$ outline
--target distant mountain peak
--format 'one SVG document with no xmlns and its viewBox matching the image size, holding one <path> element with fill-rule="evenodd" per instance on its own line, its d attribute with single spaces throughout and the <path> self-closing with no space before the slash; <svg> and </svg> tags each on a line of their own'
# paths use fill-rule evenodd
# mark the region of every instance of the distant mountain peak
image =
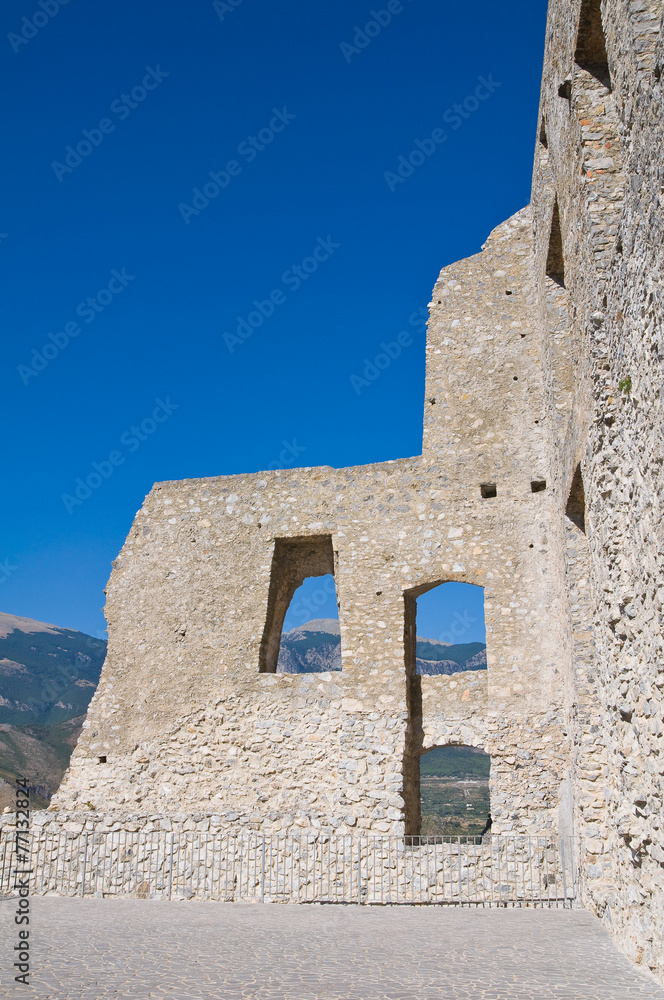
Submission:
<svg viewBox="0 0 664 1000">
<path fill-rule="evenodd" d="M 25 617 L 17 616 L 0 612 L 0 638 L 4 638 L 13 631 L 17 630 L 26 633 L 49 632 L 55 634 L 64 630 L 53 625 L 41 622 Z"/>
<path fill-rule="evenodd" d="M 60 782 L 81 729 L 90 699 L 97 686 L 106 651 L 106 642 L 73 629 L 62 628 L 25 617 L 0 612 L 0 808 L 15 808 L 14 774 L 22 774 L 28 778 L 35 806 L 45 806 Z"/>
<path fill-rule="evenodd" d="M 277 669 L 277 673 L 306 673 L 336 671 L 342 670 L 339 621 L 335 619 L 315 619 L 282 634 Z"/>
<path fill-rule="evenodd" d="M 435 646 L 448 647 L 455 644 L 444 642 L 430 638 L 417 635 L 416 640 L 418 642 L 423 642 Z"/>
<path fill-rule="evenodd" d="M 0 612 L 0 722 L 15 725 L 42 725 L 57 724 L 84 714 L 98 682 L 106 651 L 106 642 L 74 629 L 67 629 L 23 617 Z"/>
<path fill-rule="evenodd" d="M 297 638 L 298 633 L 306 633 L 315 632 L 328 633 L 336 636 L 340 636 L 340 630 L 339 621 L 336 619 L 324 618 L 326 619 L 315 619 L 295 627 L 283 634 L 291 638 Z"/>
<path fill-rule="evenodd" d="M 485 670 L 487 666 L 485 643 L 476 641 L 467 643 L 449 644 L 417 636 L 416 647 L 416 669 L 418 674 L 425 675 L 451 674 L 461 672 L 479 670 Z"/>
</svg>

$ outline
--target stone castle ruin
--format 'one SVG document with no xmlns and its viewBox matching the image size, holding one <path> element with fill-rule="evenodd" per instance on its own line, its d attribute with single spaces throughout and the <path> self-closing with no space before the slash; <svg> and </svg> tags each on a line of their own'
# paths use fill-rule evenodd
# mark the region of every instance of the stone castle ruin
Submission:
<svg viewBox="0 0 664 1000">
<path fill-rule="evenodd" d="M 654 969 L 664 970 L 664 653 L 662 636 L 664 539 L 662 508 L 664 151 L 662 123 L 663 0 L 551 0 L 530 205 L 492 232 L 480 253 L 443 269 L 433 291 L 428 329 L 422 455 L 349 469 L 311 468 L 156 484 L 144 502 L 114 568 L 107 591 L 108 657 L 70 768 L 48 814 L 49 824 L 120 824 L 277 833 L 416 835 L 420 827 L 419 758 L 434 746 L 467 745 L 490 753 L 492 833 L 555 834 L 576 838 L 583 902 L 604 918 L 632 958 Z M 415 671 L 415 608 L 418 595 L 448 580 L 477 584 L 485 589 L 488 669 L 422 677 Z M 282 623 L 292 595 L 306 577 L 333 573 L 338 596 L 343 670 L 335 673 L 276 673 Z"/>
</svg>

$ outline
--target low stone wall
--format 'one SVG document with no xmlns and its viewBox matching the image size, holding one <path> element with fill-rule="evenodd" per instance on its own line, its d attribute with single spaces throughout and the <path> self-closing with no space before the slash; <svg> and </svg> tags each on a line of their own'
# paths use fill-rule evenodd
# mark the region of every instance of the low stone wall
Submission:
<svg viewBox="0 0 664 1000">
<path fill-rule="evenodd" d="M 37 827 L 25 848 L 32 874 L 32 892 L 38 895 L 95 896 L 271 902 L 313 902 L 571 906 L 576 894 L 572 842 L 550 837 L 428 838 L 327 836 L 323 835 L 271 836 L 247 832 L 219 832 L 187 830 L 177 821 L 171 830 L 155 829 L 148 833 L 129 827 L 107 830 L 101 822 L 97 828 L 72 829 Z M 0 891 L 13 892 L 14 829 L 6 826 L 0 833 Z"/>
</svg>

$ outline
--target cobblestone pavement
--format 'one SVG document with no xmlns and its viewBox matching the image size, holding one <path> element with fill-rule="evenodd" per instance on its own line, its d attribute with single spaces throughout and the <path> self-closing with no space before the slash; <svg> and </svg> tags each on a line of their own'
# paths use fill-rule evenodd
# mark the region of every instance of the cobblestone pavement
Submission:
<svg viewBox="0 0 664 1000">
<path fill-rule="evenodd" d="M 485 910 L 392 907 L 379 908 L 87 899 L 35 898 L 31 925 L 33 989 L 14 984 L 10 970 L 14 933 L 12 900 L 0 902 L 2 997 L 35 996 L 42 1000 L 98 1000 L 109 997 L 239 1000 L 338 1000 L 458 1000 L 624 1000 L 631 997 L 664 1000 L 664 993 L 653 979 L 622 956 L 593 917 L 581 911 Z"/>
</svg>

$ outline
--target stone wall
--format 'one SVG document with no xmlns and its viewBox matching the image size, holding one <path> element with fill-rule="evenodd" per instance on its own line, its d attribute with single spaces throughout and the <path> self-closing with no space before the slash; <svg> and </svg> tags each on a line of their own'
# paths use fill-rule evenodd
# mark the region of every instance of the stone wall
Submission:
<svg viewBox="0 0 664 1000">
<path fill-rule="evenodd" d="M 577 890 L 570 838 L 513 836 L 477 838 L 406 838 L 402 836 L 298 834 L 293 836 L 221 832 L 219 816 L 203 819 L 154 817 L 150 822 L 119 825 L 104 820 L 53 824 L 38 814 L 33 835 L 24 843 L 34 895 L 94 896 L 268 902 L 418 903 L 573 907 Z M 16 895 L 12 866 L 7 860 L 14 848 L 15 827 L 4 818 L 0 833 L 0 895 Z"/>
<path fill-rule="evenodd" d="M 102 677 L 68 773 L 51 809 L 68 812 L 103 811 L 125 816 L 191 812 L 223 815 L 229 824 L 272 833 L 297 828 L 343 833 L 361 830 L 399 834 L 410 822 L 404 802 L 403 758 L 441 743 L 471 742 L 493 753 L 497 831 L 540 832 L 554 828 L 566 753 L 561 707 L 555 709 L 555 672 L 560 669 L 540 580 L 546 580 L 546 549 L 541 537 L 552 514 L 548 494 L 530 494 L 529 479 L 521 487 L 528 495 L 521 511 L 509 496 L 483 501 L 477 481 L 475 495 L 460 505 L 455 483 L 422 459 L 347 470 L 320 469 L 158 485 L 146 500 L 114 569 L 108 591 L 109 651 Z M 282 675 L 260 670 L 276 539 L 332 538 L 340 614 L 343 671 L 339 674 Z M 406 668 L 405 603 L 412 593 L 449 578 L 485 585 L 491 658 L 488 680 L 477 673 L 419 678 Z M 511 799 L 512 767 L 500 761 L 521 754 L 519 808 L 500 805 Z M 420 725 L 409 724 L 409 688 L 420 686 L 425 713 Z"/>
<path fill-rule="evenodd" d="M 554 204 L 559 206 L 573 349 L 574 393 L 570 416 L 553 441 L 556 481 L 569 490 L 575 468 L 580 462 L 586 496 L 586 535 L 568 522 L 567 571 L 572 659 L 573 796 L 586 904 L 603 917 L 632 958 L 664 974 L 664 838 L 662 824 L 662 731 L 664 674 L 662 670 L 662 401 L 662 168 L 663 156 L 660 70 L 662 59 L 662 0 L 603 0 L 602 5 L 578 2 L 550 4 L 540 118 L 539 141 L 535 161 L 532 204 L 540 279 L 544 279 Z M 605 37 L 606 59 L 604 69 L 597 25 L 598 12 Z"/>
<path fill-rule="evenodd" d="M 419 755 L 435 746 L 461 743 L 481 747 L 492 755 L 491 795 L 494 832 L 573 834 L 579 840 L 583 901 L 601 915 L 633 958 L 664 975 L 664 839 L 662 831 L 663 603 L 662 301 L 663 297 L 662 0 L 551 0 L 530 206 L 494 230 L 480 254 L 442 270 L 430 303 L 422 456 L 353 469 L 319 468 L 156 484 L 139 512 L 108 586 L 109 658 L 69 771 L 51 807 L 51 822 L 131 822 L 139 828 L 183 814 L 229 829 L 267 833 L 414 834 L 419 824 Z M 485 587 L 488 671 L 449 677 L 417 677 L 414 670 L 414 600 L 426 589 L 451 579 Z M 279 675 L 271 672 L 285 605 L 304 574 L 334 570 L 339 606 L 343 671 L 335 674 Z"/>
</svg>

